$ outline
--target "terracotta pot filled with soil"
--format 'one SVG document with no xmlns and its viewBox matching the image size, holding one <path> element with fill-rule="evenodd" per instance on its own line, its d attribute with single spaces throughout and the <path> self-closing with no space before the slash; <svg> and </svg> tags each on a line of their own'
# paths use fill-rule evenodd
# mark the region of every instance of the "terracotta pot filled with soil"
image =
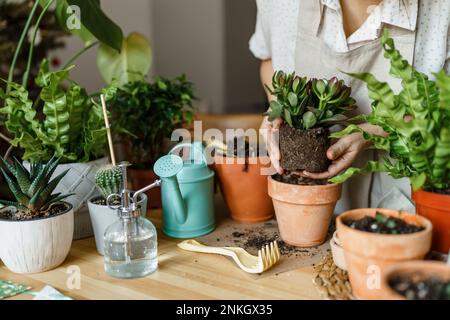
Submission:
<svg viewBox="0 0 450 320">
<path fill-rule="evenodd" d="M 281 236 L 284 241 L 293 245 L 307 247 L 318 245 L 325 241 L 331 219 L 336 203 L 341 196 L 342 189 L 340 184 L 330 184 L 326 181 L 314 180 L 302 178 L 299 172 L 304 171 L 317 173 L 327 171 L 330 163 L 326 153 L 331 144 L 329 128 L 336 124 L 344 124 L 348 117 L 346 113 L 356 108 L 355 101 L 351 96 L 351 88 L 346 86 L 343 81 L 336 78 L 328 79 L 309 79 L 292 74 L 287 74 L 278 70 L 273 76 L 270 92 L 276 99 L 270 103 L 270 110 L 266 113 L 269 121 L 284 120 L 279 130 L 279 142 L 281 157 L 280 164 L 284 171 L 283 175 L 276 175 L 268 179 L 269 194 L 272 198 Z"/>
<path fill-rule="evenodd" d="M 263 171 L 270 168 L 270 160 L 266 157 L 257 156 L 255 152 L 251 152 L 249 144 L 246 140 L 241 151 L 238 147 L 238 140 L 234 138 L 233 147 L 229 152 L 215 152 L 213 169 L 218 177 L 220 188 L 232 218 L 237 221 L 247 223 L 253 223 L 265 221 L 270 219 L 274 216 L 274 211 L 272 201 L 267 192 L 267 176 Z"/>
<path fill-rule="evenodd" d="M 268 186 L 269 194 L 273 201 L 281 237 L 286 243 L 296 246 L 303 247 L 310 247 L 320 245 L 325 241 L 336 203 L 341 196 L 342 189 L 340 184 L 327 184 L 326 181 L 317 181 L 305 179 L 298 176 L 284 176 L 276 175 L 268 178 Z M 313 183 L 322 183 L 316 185 Z"/>
<path fill-rule="evenodd" d="M 387 270 L 384 279 L 383 277 L 384 288 L 386 288 L 385 299 L 408 300 L 450 300 L 450 266 L 442 262 L 434 261 L 413 261 L 398 264 L 393 266 Z"/>
<path fill-rule="evenodd" d="M 416 205 L 416 210 L 418 214 L 430 220 L 433 225 L 433 242 L 432 249 L 447 254 L 450 250 L 450 190 L 444 191 L 440 193 L 421 190 L 413 192 L 413 199 Z"/>
<path fill-rule="evenodd" d="M 383 299 L 384 289 L 381 280 L 387 268 L 397 263 L 412 260 L 422 260 L 431 248 L 432 226 L 430 221 L 418 215 L 385 209 L 368 208 L 370 209 L 359 209 L 345 212 L 337 218 L 337 231 L 342 245 L 353 293 L 358 299 Z"/>
<path fill-rule="evenodd" d="M 129 168 L 128 171 L 129 178 L 131 182 L 132 188 L 134 190 L 138 190 L 153 183 L 153 182 L 159 178 L 152 169 L 143 169 Z M 161 196 L 161 192 L 160 188 L 154 188 L 145 192 L 148 198 L 148 207 L 152 209 L 160 209 L 162 206 Z"/>
<path fill-rule="evenodd" d="M 294 128 L 285 123 L 280 127 L 279 136 L 280 141 L 281 163 L 282 168 L 289 171 L 294 171 L 323 172 L 327 170 L 330 163 L 326 155 L 327 150 L 331 146 L 330 131 L 325 128 L 318 128 L 306 130 Z"/>
</svg>

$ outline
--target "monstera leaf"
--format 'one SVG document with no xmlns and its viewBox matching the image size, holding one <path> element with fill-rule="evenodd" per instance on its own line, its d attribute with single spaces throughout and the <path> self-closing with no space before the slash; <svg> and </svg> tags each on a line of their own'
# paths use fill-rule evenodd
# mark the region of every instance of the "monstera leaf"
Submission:
<svg viewBox="0 0 450 320">
<path fill-rule="evenodd" d="M 148 40 L 142 35 L 138 33 L 131 33 L 128 37 L 124 39 L 122 45 L 120 53 L 107 45 L 103 44 L 99 48 L 97 56 L 97 66 L 104 80 L 109 84 L 114 79 L 118 80 L 118 84 L 121 86 L 129 82 L 141 80 L 143 76 L 149 71 L 152 63 L 152 51 Z"/>
<path fill-rule="evenodd" d="M 55 12 L 57 20 L 64 29 L 80 37 L 86 46 L 92 44 L 96 39 L 105 44 L 118 51 L 121 50 L 123 35 L 121 28 L 110 19 L 106 15 L 102 10 L 99 0 L 57 0 Z M 41 2 L 45 2 L 45 0 L 41 0 Z"/>
</svg>

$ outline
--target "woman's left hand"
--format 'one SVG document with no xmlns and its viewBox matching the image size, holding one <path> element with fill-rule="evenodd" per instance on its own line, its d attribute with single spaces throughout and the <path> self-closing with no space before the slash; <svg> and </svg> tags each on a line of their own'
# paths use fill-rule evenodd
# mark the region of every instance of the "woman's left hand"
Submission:
<svg viewBox="0 0 450 320">
<path fill-rule="evenodd" d="M 328 149 L 327 154 L 328 159 L 333 161 L 326 172 L 318 173 L 313 173 L 304 171 L 299 174 L 303 176 L 314 179 L 329 179 L 337 175 L 342 171 L 350 167 L 361 152 L 368 147 L 367 141 L 363 137 L 362 133 L 355 133 L 348 136 L 344 137 L 340 139 Z"/>
</svg>

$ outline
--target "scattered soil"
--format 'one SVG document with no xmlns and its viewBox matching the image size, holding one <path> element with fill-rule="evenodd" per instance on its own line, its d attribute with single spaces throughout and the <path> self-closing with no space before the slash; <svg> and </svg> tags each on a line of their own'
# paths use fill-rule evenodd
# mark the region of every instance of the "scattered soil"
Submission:
<svg viewBox="0 0 450 320">
<path fill-rule="evenodd" d="M 301 248 L 289 245 L 282 240 L 277 232 L 271 232 L 267 231 L 268 228 L 272 228 L 275 222 L 265 222 L 262 226 L 254 227 L 249 227 L 239 231 L 235 231 L 224 237 L 230 239 L 235 245 L 243 248 L 252 254 L 257 254 L 258 250 L 274 241 L 277 241 L 278 246 L 282 255 L 286 257 L 295 257 L 306 256 L 311 257 L 321 253 L 320 249 L 318 247 L 306 248 Z M 222 239 L 217 238 L 218 243 Z M 333 226 L 329 229 L 332 230 Z"/>
<path fill-rule="evenodd" d="M 69 208 L 67 204 L 60 202 L 62 203 L 57 203 L 52 206 L 48 210 L 38 213 L 31 215 L 24 212 L 20 210 L 9 209 L 5 209 L 0 211 L 0 219 L 16 221 L 26 221 L 51 217 L 56 216 L 64 212 Z"/>
<path fill-rule="evenodd" d="M 396 276 L 389 280 L 389 284 L 395 291 L 409 300 L 450 300 L 450 281 L 446 282 L 437 277 L 426 277 L 420 274 L 410 275 Z"/>
<path fill-rule="evenodd" d="M 286 123 L 281 126 L 279 136 L 281 156 L 281 167 L 289 171 L 301 171 L 305 170 L 309 172 L 322 172 L 326 171 L 330 163 L 329 159 L 327 158 L 326 153 L 331 144 L 330 133 L 328 129 L 324 128 L 318 128 L 306 130 L 296 129 L 291 127 Z"/>
<path fill-rule="evenodd" d="M 287 172 L 282 175 L 276 174 L 271 177 L 276 181 L 295 185 L 324 185 L 328 184 L 327 180 L 317 180 L 304 177 L 288 172 Z"/>
<path fill-rule="evenodd" d="M 395 235 L 396 234 L 407 234 L 419 232 L 425 229 L 424 227 L 413 224 L 410 224 L 401 219 L 384 215 L 381 213 L 377 212 L 375 217 L 366 216 L 358 220 L 348 220 L 343 223 L 351 228 L 372 233 L 387 234 Z"/>
</svg>

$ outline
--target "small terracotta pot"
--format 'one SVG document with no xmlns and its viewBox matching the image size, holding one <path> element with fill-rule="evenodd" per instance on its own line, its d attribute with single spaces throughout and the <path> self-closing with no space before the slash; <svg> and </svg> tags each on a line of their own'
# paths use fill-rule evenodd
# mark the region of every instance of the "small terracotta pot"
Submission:
<svg viewBox="0 0 450 320">
<path fill-rule="evenodd" d="M 450 266 L 442 262 L 434 261 L 411 261 L 409 262 L 405 262 L 393 265 L 387 269 L 383 277 L 382 284 L 382 298 L 388 300 L 405 300 L 406 298 L 392 289 L 389 283 L 392 278 L 396 276 L 415 276 L 419 275 L 425 279 L 433 276 L 446 281 L 450 281 Z"/>
<path fill-rule="evenodd" d="M 128 172 L 132 187 L 133 190 L 138 190 L 152 183 L 159 178 L 154 172 L 153 170 L 149 169 L 144 170 L 140 169 L 128 169 Z M 154 209 L 158 209 L 162 207 L 161 196 L 161 192 L 160 188 L 153 188 L 146 192 L 145 192 L 148 198 L 148 207 Z"/>
<path fill-rule="evenodd" d="M 413 199 L 416 205 L 416 210 L 418 214 L 425 217 L 431 221 L 433 225 L 433 242 L 432 249 L 446 254 L 449 253 L 450 247 L 450 195 L 439 194 L 420 190 L 413 192 Z"/>
<path fill-rule="evenodd" d="M 304 247 L 310 247 L 320 245 L 325 241 L 331 219 L 335 206 L 341 195 L 342 186 L 339 184 L 334 184 L 311 186 L 296 185 L 279 182 L 269 176 L 268 181 L 269 195 L 272 197 L 281 237 L 287 243 L 295 246 Z"/>
<path fill-rule="evenodd" d="M 430 221 L 417 215 L 386 209 L 368 208 L 370 209 L 359 209 L 345 212 L 337 218 L 337 230 L 344 252 L 345 259 L 354 296 L 360 299 L 382 299 L 384 290 L 382 287 L 382 277 L 386 269 L 396 263 L 411 260 L 422 260 L 429 251 L 431 246 L 432 226 Z M 353 229 L 345 225 L 343 222 L 350 219 L 357 220 L 367 216 L 375 217 L 376 211 L 386 215 L 402 219 L 408 223 L 419 225 L 426 228 L 422 231 L 410 234 L 392 235 L 372 233 Z"/>
<path fill-rule="evenodd" d="M 231 214 L 232 218 L 240 222 L 249 223 L 254 223 L 268 220 L 272 218 L 274 214 L 274 210 L 272 201 L 267 192 L 267 175 L 261 174 L 261 169 L 267 167 L 270 162 L 267 158 L 249 157 L 247 166 L 236 160 L 244 161 L 243 157 L 239 159 L 230 157 L 214 156 L 214 169 L 219 180 L 220 188 Z"/>
</svg>

